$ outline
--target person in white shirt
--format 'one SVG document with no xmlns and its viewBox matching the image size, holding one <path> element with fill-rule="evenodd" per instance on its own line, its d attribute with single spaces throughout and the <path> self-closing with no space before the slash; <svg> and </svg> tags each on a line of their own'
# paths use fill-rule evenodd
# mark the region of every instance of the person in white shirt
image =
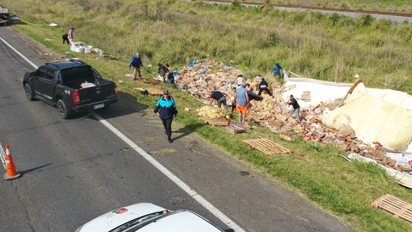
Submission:
<svg viewBox="0 0 412 232">
<path fill-rule="evenodd" d="M 243 74 L 240 74 L 236 77 L 238 77 L 236 83 L 238 86 L 239 88 L 245 81 L 245 80 L 242 75 Z"/>
</svg>

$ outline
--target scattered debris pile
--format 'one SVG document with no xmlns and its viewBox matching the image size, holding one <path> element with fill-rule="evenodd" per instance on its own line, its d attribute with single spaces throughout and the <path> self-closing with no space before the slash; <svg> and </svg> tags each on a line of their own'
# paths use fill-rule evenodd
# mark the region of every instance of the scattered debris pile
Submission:
<svg viewBox="0 0 412 232">
<path fill-rule="evenodd" d="M 270 128 L 274 132 L 281 132 L 287 140 L 293 141 L 292 133 L 308 142 L 316 144 L 332 144 L 338 146 L 348 153 L 356 153 L 375 160 L 388 167 L 397 168 L 404 172 L 411 172 L 412 158 L 410 163 L 398 164 L 395 159 L 385 155 L 385 151 L 405 151 L 412 139 L 412 108 L 412 97 L 405 93 L 389 90 L 366 89 L 360 78 L 352 85 L 314 81 L 310 83 L 289 81 L 282 85 L 271 87 L 273 97 L 263 94 L 263 100 L 252 100 L 248 112 L 247 120 L 257 122 L 262 126 Z M 232 103 L 234 93 L 232 89 L 235 84 L 236 78 L 241 71 L 229 66 L 210 60 L 199 60 L 191 63 L 180 72 L 180 77 L 176 82 L 180 89 L 190 92 L 194 96 L 208 105 L 212 90 L 218 90 L 227 95 L 228 105 Z M 289 117 L 289 108 L 287 103 L 290 94 L 294 94 L 301 107 L 300 113 L 301 123 L 298 123 L 295 117 Z M 203 108 L 200 114 L 207 117 L 223 117 L 216 108 Z M 260 80 L 256 79 L 246 81 L 251 85 L 250 90 L 256 92 Z M 228 132 L 235 134 L 239 128 L 234 126 L 227 128 Z M 393 109 L 385 112 L 385 107 Z M 372 104 L 364 104 L 365 100 Z M 214 109 L 209 111 L 205 109 Z"/>
<path fill-rule="evenodd" d="M 215 107 L 209 106 L 204 106 L 198 109 L 197 110 L 199 116 L 210 118 L 222 118 L 226 116 L 222 111 L 223 110 Z"/>
<path fill-rule="evenodd" d="M 230 106 L 233 99 L 234 92 L 232 88 L 235 84 L 237 75 L 242 72 L 230 66 L 226 66 L 222 63 L 217 62 L 212 60 L 201 60 L 197 61 L 192 61 L 189 66 L 180 71 L 179 72 L 179 76 L 175 78 L 176 85 L 182 90 L 189 92 L 195 97 L 201 100 L 206 104 L 210 101 L 211 91 L 213 90 L 217 90 L 227 95 L 227 102 Z"/>
</svg>

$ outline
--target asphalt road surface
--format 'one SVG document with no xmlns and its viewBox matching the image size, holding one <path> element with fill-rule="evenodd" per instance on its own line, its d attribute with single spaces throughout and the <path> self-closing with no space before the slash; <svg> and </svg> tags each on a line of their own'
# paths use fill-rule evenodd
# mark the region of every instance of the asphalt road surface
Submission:
<svg viewBox="0 0 412 232">
<path fill-rule="evenodd" d="M 390 20 L 393 22 L 400 23 L 407 22 L 411 23 L 412 21 L 412 17 L 396 15 L 384 14 L 374 13 L 370 13 L 364 12 L 366 13 L 351 12 L 343 11 L 315 9 L 307 9 L 299 7 L 292 7 L 274 6 L 276 9 L 290 11 L 308 11 L 306 10 L 314 11 L 318 11 L 324 14 L 333 14 L 335 13 L 347 16 L 351 18 L 356 20 L 359 16 L 365 14 L 369 14 L 373 17 L 377 19 L 381 19 Z M 229 5 L 231 4 L 231 1 L 227 1 L 223 2 L 219 1 L 203 1 L 208 4 Z M 247 4 L 243 3 L 239 3 L 245 6 L 252 7 L 258 7 L 262 6 L 261 4 L 257 4 L 249 3 Z M 181 0 L 183 1 L 187 1 L 191 2 L 193 0 Z"/>
<path fill-rule="evenodd" d="M 82 113 L 69 120 L 61 120 L 55 108 L 39 101 L 28 102 L 24 94 L 21 79 L 26 71 L 34 69 L 0 40 L 0 142 L 4 149 L 6 142 L 10 147 L 16 168 L 23 173 L 21 178 L 11 181 L 0 180 L 0 231 L 36 231 L 40 232 L 55 231 L 72 231 L 88 221 L 104 213 L 120 207 L 141 202 L 151 202 L 172 209 L 189 209 L 201 214 L 221 227 L 228 227 L 212 213 L 201 205 L 89 113 Z M 96 112 L 147 152 L 232 220 L 246 231 L 262 232 L 279 231 L 331 231 L 335 232 L 352 231 L 349 227 L 336 218 L 326 213 L 293 192 L 280 187 L 277 183 L 255 172 L 247 166 L 188 131 L 175 125 L 173 129 L 175 140 L 173 144 L 168 144 L 159 119 L 151 117 L 152 108 L 138 103 L 134 97 L 123 93 L 119 93 L 119 101 L 105 112 Z M 27 45 L 29 41 L 9 28 L 0 27 L 0 36 L 37 65 L 46 63 Z"/>
</svg>

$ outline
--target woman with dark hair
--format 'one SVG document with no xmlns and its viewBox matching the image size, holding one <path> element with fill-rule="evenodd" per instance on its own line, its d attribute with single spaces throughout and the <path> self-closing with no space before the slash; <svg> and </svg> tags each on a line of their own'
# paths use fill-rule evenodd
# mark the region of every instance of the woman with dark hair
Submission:
<svg viewBox="0 0 412 232">
<path fill-rule="evenodd" d="M 176 117 L 178 112 L 173 98 L 169 95 L 169 91 L 168 90 L 164 90 L 163 92 L 163 96 L 159 99 L 157 103 L 152 116 L 154 117 L 156 113 L 160 110 L 159 116 L 162 121 L 163 124 L 165 129 L 165 134 L 167 135 L 169 143 L 171 143 L 174 141 L 171 139 L 171 135 L 172 131 L 171 126 L 173 119 L 173 117 Z"/>
</svg>

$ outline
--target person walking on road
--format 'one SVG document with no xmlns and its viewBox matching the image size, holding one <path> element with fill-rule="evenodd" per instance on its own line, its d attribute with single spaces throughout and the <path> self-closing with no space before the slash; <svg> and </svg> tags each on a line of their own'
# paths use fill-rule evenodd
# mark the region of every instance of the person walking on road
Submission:
<svg viewBox="0 0 412 232">
<path fill-rule="evenodd" d="M 225 98 L 224 94 L 219 91 L 211 91 L 212 95 L 211 96 L 210 106 L 215 99 L 217 102 L 218 108 L 221 109 L 221 106 L 223 103 L 225 110 L 226 113 L 228 110 L 226 96 Z"/>
<path fill-rule="evenodd" d="M 247 82 L 243 82 L 242 87 L 241 87 L 236 90 L 234 98 L 235 98 L 236 108 L 239 113 L 239 121 L 241 122 L 245 122 L 245 119 L 247 111 L 249 104 L 249 98 L 247 89 L 245 88 L 247 84 L 245 83 Z"/>
<path fill-rule="evenodd" d="M 290 100 L 288 104 L 288 105 L 292 105 L 292 110 L 291 108 L 289 117 L 292 117 L 293 113 L 295 113 L 298 123 L 300 123 L 301 122 L 299 114 L 300 110 L 300 107 L 297 101 L 292 94 L 291 96 L 290 94 Z"/>
<path fill-rule="evenodd" d="M 259 85 L 259 91 L 258 95 L 260 96 L 262 92 L 263 91 L 264 91 L 271 96 L 272 96 L 272 94 L 270 90 L 268 88 L 268 84 L 263 77 L 262 80 Z"/>
<path fill-rule="evenodd" d="M 137 80 L 137 74 L 140 79 L 141 75 L 140 67 L 143 67 L 143 64 L 141 60 L 140 55 L 141 54 L 137 53 L 136 54 L 131 60 L 129 64 L 129 71 L 133 65 L 133 71 L 134 79 L 132 80 Z"/>
<path fill-rule="evenodd" d="M 172 129 L 171 126 L 173 119 L 173 117 L 176 117 L 178 113 L 174 99 L 169 95 L 169 91 L 168 90 L 164 90 L 163 92 L 163 96 L 159 99 L 157 103 L 152 116 L 154 117 L 156 113 L 160 110 L 159 116 L 162 121 L 163 125 L 165 129 L 165 134 L 167 135 L 169 143 L 172 143 L 173 141 L 171 138 Z"/>
<path fill-rule="evenodd" d="M 281 79 L 281 75 L 280 70 L 284 71 L 284 70 L 280 65 L 279 63 L 276 63 L 274 67 L 271 69 L 271 73 L 274 73 L 275 78 L 277 77 L 280 81 Z"/>
<path fill-rule="evenodd" d="M 68 41 L 69 39 L 70 44 L 74 44 L 75 42 L 73 35 L 73 33 L 75 29 L 76 28 L 71 28 L 68 33 L 67 36 Z M 64 44 L 64 41 L 63 42 Z"/>
</svg>

